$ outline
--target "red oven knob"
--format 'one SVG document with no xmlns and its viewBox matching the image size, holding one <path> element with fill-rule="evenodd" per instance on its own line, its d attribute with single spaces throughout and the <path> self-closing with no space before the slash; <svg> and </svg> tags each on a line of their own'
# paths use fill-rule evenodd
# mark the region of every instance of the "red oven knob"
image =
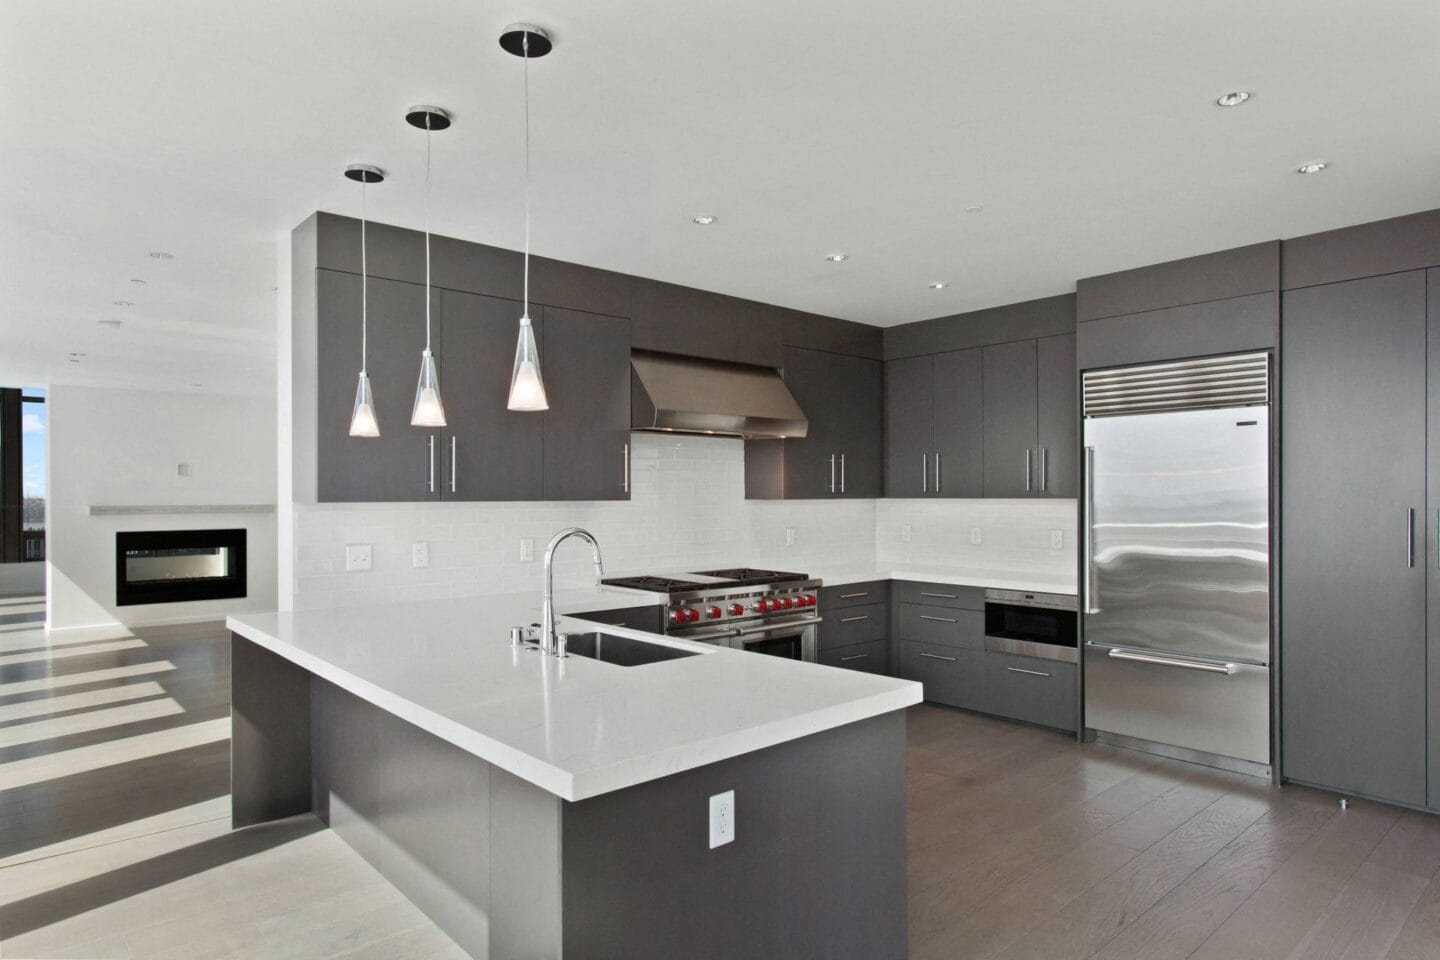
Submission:
<svg viewBox="0 0 1440 960">
<path fill-rule="evenodd" d="M 744 608 L 742 604 L 738 603 L 732 603 L 729 608 L 730 615 L 735 616 L 739 616 L 743 614 Z"/>
<path fill-rule="evenodd" d="M 791 609 L 794 604 L 793 598 L 787 596 L 787 597 L 782 598 L 781 603 L 784 609 Z"/>
<path fill-rule="evenodd" d="M 769 612 L 770 608 L 770 602 L 762 599 L 756 602 L 754 606 L 755 610 L 761 613 Z"/>
<path fill-rule="evenodd" d="M 801 598 L 804 606 L 809 607 L 815 606 L 817 601 L 816 597 L 812 595 L 806 595 Z"/>
<path fill-rule="evenodd" d="M 693 608 L 686 610 L 687 621 L 691 623 L 697 622 L 700 618 L 699 611 Z"/>
<path fill-rule="evenodd" d="M 720 608 L 712 605 L 707 612 L 707 617 L 711 619 L 717 619 L 722 616 L 722 612 Z"/>
<path fill-rule="evenodd" d="M 671 624 L 680 624 L 685 622 L 685 611 L 681 609 L 676 609 L 671 611 L 670 618 Z"/>
</svg>

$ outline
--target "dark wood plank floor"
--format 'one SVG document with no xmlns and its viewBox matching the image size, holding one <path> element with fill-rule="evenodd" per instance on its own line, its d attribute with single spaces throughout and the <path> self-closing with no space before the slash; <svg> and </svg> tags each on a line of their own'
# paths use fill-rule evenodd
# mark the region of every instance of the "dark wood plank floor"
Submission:
<svg viewBox="0 0 1440 960">
<path fill-rule="evenodd" d="M 1334 796 L 1098 745 L 1079 745 L 1064 735 L 926 704 L 909 711 L 910 934 L 912 958 L 1063 960 L 1308 960 L 1315 958 L 1440 959 L 1440 819 L 1356 800 L 1342 813 Z M 455 958 L 458 949 L 343 844 L 308 817 L 236 834 L 228 830 L 228 640 L 219 624 L 156 629 L 48 643 L 24 612 L 0 626 L 0 956 L 213 957 L 271 956 Z"/>
</svg>

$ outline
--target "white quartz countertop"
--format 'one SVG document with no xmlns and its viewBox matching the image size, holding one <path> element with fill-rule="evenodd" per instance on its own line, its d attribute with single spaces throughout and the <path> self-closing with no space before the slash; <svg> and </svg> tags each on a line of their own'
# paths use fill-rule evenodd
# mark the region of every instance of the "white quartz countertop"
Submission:
<svg viewBox="0 0 1440 960">
<path fill-rule="evenodd" d="M 227 628 L 373 704 L 566 800 L 582 800 L 920 703 L 922 686 L 914 682 L 670 639 L 623 628 L 606 627 L 605 631 L 699 651 L 696 656 L 626 668 L 575 656 L 561 660 L 510 646 L 509 627 L 539 620 L 539 595 L 523 594 L 370 606 L 347 609 L 236 615 L 227 619 Z M 562 614 L 658 603 L 657 594 L 610 588 L 557 593 L 560 629 L 583 633 L 590 625 Z"/>
<path fill-rule="evenodd" d="M 876 580 L 893 580 L 1072 595 L 1077 593 L 1076 578 L 1073 572 L 1033 571 L 1010 571 L 991 568 L 971 568 L 909 564 L 896 565 L 823 567 L 809 571 L 810 575 L 822 579 L 824 586 L 839 586 Z"/>
</svg>

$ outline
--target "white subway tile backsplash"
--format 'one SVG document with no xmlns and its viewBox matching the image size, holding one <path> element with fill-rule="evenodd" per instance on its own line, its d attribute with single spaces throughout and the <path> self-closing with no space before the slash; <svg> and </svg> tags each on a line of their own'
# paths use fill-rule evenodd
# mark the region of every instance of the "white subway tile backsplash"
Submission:
<svg viewBox="0 0 1440 960">
<path fill-rule="evenodd" d="M 1075 501 L 914 500 L 747 501 L 744 497 L 743 443 L 731 439 L 636 434 L 632 438 L 632 499 L 627 502 L 551 502 L 295 505 L 296 610 L 380 602 L 539 590 L 544 545 L 557 529 L 575 524 L 593 531 L 603 547 L 608 574 L 694 570 L 717 565 L 756 564 L 803 571 L 825 567 L 904 563 L 986 565 L 1006 570 L 1074 568 Z M 584 584 L 594 575 L 585 546 L 568 544 L 556 560 L 556 585 Z M 344 573 L 344 544 L 367 543 L 373 546 L 374 568 L 364 574 Z M 413 570 L 410 546 L 417 540 L 430 544 L 430 567 Z M 535 540 L 536 560 L 519 562 L 521 538 Z M 1050 549 L 1052 529 L 1064 530 L 1065 550 Z M 982 545 L 970 544 L 971 526 L 982 528 Z M 795 529 L 796 544 L 786 547 L 785 528 Z M 912 526 L 911 542 L 900 539 L 904 524 Z"/>
</svg>

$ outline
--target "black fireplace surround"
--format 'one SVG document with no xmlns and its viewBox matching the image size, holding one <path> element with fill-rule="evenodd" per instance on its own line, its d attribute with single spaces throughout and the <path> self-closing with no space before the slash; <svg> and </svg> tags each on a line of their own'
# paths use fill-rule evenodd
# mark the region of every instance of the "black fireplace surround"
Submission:
<svg viewBox="0 0 1440 960">
<path fill-rule="evenodd" d="M 229 529 L 116 532 L 116 606 L 207 600 L 245 597 L 247 590 L 246 559 L 246 529 Z"/>
</svg>

